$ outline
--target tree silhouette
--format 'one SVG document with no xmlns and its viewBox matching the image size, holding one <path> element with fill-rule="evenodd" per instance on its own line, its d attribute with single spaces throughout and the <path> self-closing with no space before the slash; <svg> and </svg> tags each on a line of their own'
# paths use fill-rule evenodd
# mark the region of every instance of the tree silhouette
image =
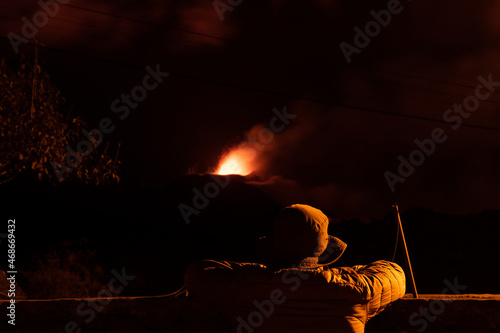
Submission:
<svg viewBox="0 0 500 333">
<path fill-rule="evenodd" d="M 66 147 L 82 140 L 82 131 L 85 127 L 85 122 L 79 117 L 66 120 L 60 110 L 64 102 L 61 92 L 50 82 L 49 75 L 38 65 L 37 54 L 33 66 L 22 56 L 18 71 L 12 71 L 2 59 L 0 66 L 0 184 L 10 181 L 22 173 L 33 174 L 39 179 L 56 184 L 62 181 L 95 185 L 115 183 L 119 183 L 118 168 L 120 163 L 117 158 L 113 159 L 107 153 L 108 145 L 101 144 L 95 146 L 91 153 L 81 158 L 81 163 L 70 168 L 66 168 L 66 172 L 57 174 L 58 168 L 63 167 L 68 153 Z"/>
</svg>

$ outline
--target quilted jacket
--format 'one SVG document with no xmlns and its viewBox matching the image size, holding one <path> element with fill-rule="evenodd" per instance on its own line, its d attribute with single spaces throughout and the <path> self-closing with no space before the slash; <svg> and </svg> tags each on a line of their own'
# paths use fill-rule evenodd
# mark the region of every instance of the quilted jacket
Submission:
<svg viewBox="0 0 500 333">
<path fill-rule="evenodd" d="M 340 332 L 364 332 L 365 323 L 393 302 L 402 297 L 405 292 L 405 276 L 401 267 L 394 263 L 386 261 L 377 261 L 367 265 L 334 268 L 322 267 L 313 269 L 293 268 L 274 270 L 261 264 L 251 263 L 223 262 L 204 260 L 190 265 L 185 272 L 185 283 L 190 296 L 195 296 L 209 301 L 226 320 L 232 332 L 242 333 L 265 332 L 301 333 Z"/>
</svg>

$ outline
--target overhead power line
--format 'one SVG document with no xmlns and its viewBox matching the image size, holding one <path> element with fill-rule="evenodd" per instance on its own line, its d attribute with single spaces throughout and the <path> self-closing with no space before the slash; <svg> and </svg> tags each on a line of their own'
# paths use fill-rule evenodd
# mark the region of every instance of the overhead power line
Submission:
<svg viewBox="0 0 500 333">
<path fill-rule="evenodd" d="M 171 76 L 182 78 L 195 81 L 202 82 L 244 90 L 297 100 L 349 109 L 386 115 L 398 117 L 425 121 L 448 124 L 450 124 L 442 119 L 438 119 L 416 115 L 405 114 L 389 111 L 370 108 L 329 101 L 318 99 L 299 96 L 291 94 L 267 90 L 259 88 L 251 87 L 199 77 L 187 74 L 173 72 L 169 72 Z M 79 57 L 86 58 L 117 65 L 136 69 L 137 70 L 143 70 L 145 66 L 142 66 L 100 57 L 92 56 L 78 52 L 70 51 L 44 45 L 38 45 L 38 47 L 54 51 Z M 463 123 L 461 126 L 473 128 L 500 132 L 500 128 L 479 125 Z M 34 46 L 34 43 L 29 42 L 29 46 Z M 4 39 L 8 39 L 6 36 L 0 36 Z"/>
<path fill-rule="evenodd" d="M 215 39 L 228 42 L 237 43 L 238 41 L 222 37 L 190 30 L 161 25 L 147 21 L 133 18 L 95 9 L 79 6 L 69 3 L 64 6 L 105 16 L 112 17 L 137 23 L 151 26 L 195 35 L 207 38 Z M 362 68 L 360 69 L 387 73 L 398 76 L 434 82 L 466 88 L 475 88 L 475 86 L 449 81 L 432 78 L 430 78 L 412 74 L 402 73 L 387 70 L 368 68 L 357 66 L 352 67 Z M 16 4 L 18 3 L 8 0 L 6 1 L 12 4 Z M 10 7 L 0 6 L 6 8 Z"/>
</svg>

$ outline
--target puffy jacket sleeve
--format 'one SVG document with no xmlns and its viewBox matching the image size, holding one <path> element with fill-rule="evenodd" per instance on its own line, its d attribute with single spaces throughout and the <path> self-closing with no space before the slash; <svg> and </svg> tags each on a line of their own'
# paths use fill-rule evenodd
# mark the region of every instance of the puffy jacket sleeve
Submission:
<svg viewBox="0 0 500 333">
<path fill-rule="evenodd" d="M 202 260 L 194 263 L 187 267 L 184 280 L 187 289 L 190 295 L 202 297 L 217 302 L 232 302 L 236 296 L 238 288 L 235 283 L 242 280 L 251 280 L 254 275 L 260 271 L 264 270 L 265 266 L 254 263 L 242 263 L 227 261 Z"/>
<path fill-rule="evenodd" d="M 405 275 L 403 269 L 397 264 L 387 261 L 380 260 L 365 266 L 357 266 L 353 267 L 357 274 L 363 279 L 366 284 L 368 289 L 367 306 L 367 320 L 373 317 L 377 314 L 382 311 L 391 303 L 403 297 L 405 293 L 406 285 Z"/>
</svg>

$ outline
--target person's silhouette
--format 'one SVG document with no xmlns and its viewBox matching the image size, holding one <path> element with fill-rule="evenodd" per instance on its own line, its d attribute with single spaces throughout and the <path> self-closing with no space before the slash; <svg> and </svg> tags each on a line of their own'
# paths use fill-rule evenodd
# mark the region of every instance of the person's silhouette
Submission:
<svg viewBox="0 0 500 333">
<path fill-rule="evenodd" d="M 261 263 L 220 262 L 209 260 L 198 261 L 187 268 L 185 274 L 185 282 L 189 295 L 202 298 L 210 302 L 230 323 L 233 332 L 241 333 L 264 332 L 363 332 L 366 322 L 381 311 L 390 303 L 402 297 L 405 292 L 405 276 L 401 267 L 394 263 L 386 261 L 379 261 L 363 266 L 330 268 L 326 267 L 336 261 L 345 250 L 346 244 L 337 238 L 328 235 L 328 218 L 319 210 L 307 205 L 297 204 L 283 208 L 276 218 L 274 224 L 274 233 L 272 237 L 258 239 L 257 251 L 261 258 Z"/>
</svg>

